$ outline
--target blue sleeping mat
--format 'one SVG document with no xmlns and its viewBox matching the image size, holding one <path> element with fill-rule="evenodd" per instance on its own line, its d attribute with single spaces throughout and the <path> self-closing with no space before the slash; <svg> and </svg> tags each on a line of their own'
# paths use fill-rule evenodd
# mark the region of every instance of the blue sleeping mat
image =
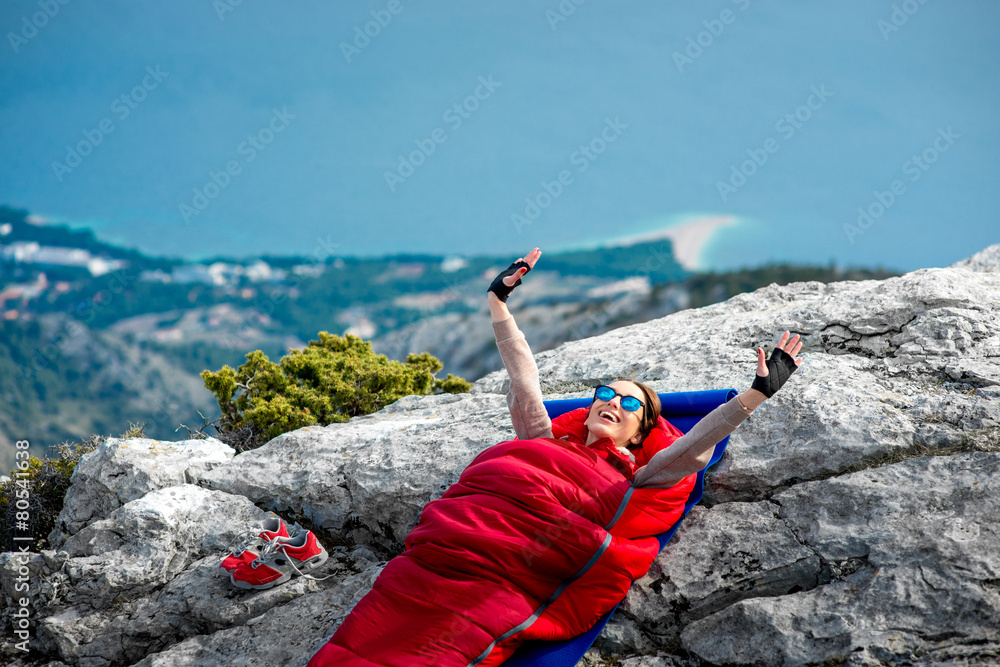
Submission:
<svg viewBox="0 0 1000 667">
<path fill-rule="evenodd" d="M 527 642 L 505 663 L 504 667 L 574 667 L 596 639 L 614 611 L 610 610 L 587 632 L 575 638 L 557 642 Z M 704 416 L 737 394 L 734 389 L 693 392 L 670 393 L 658 394 L 662 404 L 662 416 L 677 428 L 685 433 Z M 702 497 L 704 469 L 698 475 L 681 517 L 669 530 L 657 536 L 661 550 L 670 540 L 680 525 L 683 518 Z M 578 408 L 590 405 L 592 398 L 545 401 L 550 418 Z M 709 466 L 721 459 L 729 440 L 728 436 L 717 444 Z"/>
</svg>

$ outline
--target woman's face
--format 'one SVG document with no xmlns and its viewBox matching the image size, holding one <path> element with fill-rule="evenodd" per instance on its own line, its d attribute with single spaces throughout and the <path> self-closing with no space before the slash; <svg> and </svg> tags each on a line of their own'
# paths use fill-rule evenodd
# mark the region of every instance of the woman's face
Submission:
<svg viewBox="0 0 1000 667">
<path fill-rule="evenodd" d="M 621 397 L 616 395 L 609 401 L 594 400 L 585 423 L 589 431 L 587 445 L 601 438 L 608 437 L 619 447 L 640 442 L 642 438 L 640 430 L 641 419 L 646 409 L 644 405 L 634 412 L 625 411 L 620 405 Z M 634 396 L 645 404 L 645 397 L 639 387 L 628 381 L 619 380 L 608 385 L 621 395 Z"/>
</svg>

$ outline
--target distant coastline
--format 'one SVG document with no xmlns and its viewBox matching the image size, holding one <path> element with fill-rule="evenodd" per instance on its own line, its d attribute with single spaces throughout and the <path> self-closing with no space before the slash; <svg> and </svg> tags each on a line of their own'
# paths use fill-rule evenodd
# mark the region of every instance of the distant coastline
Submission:
<svg viewBox="0 0 1000 667">
<path fill-rule="evenodd" d="M 700 215 L 698 216 L 673 216 L 665 221 L 661 221 L 656 230 L 637 233 L 586 245 L 586 249 L 601 247 L 625 247 L 667 239 L 671 240 L 675 259 L 685 269 L 691 271 L 706 271 L 704 252 L 711 241 L 715 240 L 719 231 L 724 228 L 734 226 L 740 221 L 735 215 Z"/>
<path fill-rule="evenodd" d="M 706 215 L 657 231 L 635 235 L 619 241 L 614 245 L 632 245 L 666 238 L 672 240 L 674 257 L 684 268 L 693 271 L 702 270 L 703 252 L 706 246 L 720 229 L 735 225 L 738 221 L 734 215 Z"/>
</svg>

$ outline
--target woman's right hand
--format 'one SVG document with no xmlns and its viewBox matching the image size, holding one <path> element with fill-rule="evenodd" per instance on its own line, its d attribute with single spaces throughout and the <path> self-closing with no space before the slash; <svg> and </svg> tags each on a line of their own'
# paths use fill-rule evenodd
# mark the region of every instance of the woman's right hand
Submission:
<svg viewBox="0 0 1000 667">
<path fill-rule="evenodd" d="M 510 315 L 505 302 L 506 298 L 524 275 L 532 268 L 543 253 L 536 247 L 524 257 L 520 258 L 495 278 L 488 291 L 488 301 L 493 322 L 508 319 Z M 497 288 L 499 292 L 504 293 L 504 299 L 500 298 L 493 288 Z M 522 266 L 516 267 L 519 262 Z M 511 271 L 512 267 L 516 270 Z"/>
<path fill-rule="evenodd" d="M 514 287 L 519 284 L 522 277 L 534 266 L 541 254 L 539 248 L 534 248 L 527 256 L 518 259 L 496 277 L 488 290 L 491 303 L 494 298 L 505 303 Z"/>
</svg>

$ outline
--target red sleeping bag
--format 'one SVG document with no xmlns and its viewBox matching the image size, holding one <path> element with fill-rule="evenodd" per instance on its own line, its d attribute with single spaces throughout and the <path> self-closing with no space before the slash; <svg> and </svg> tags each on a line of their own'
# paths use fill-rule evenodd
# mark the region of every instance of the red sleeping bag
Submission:
<svg viewBox="0 0 1000 667">
<path fill-rule="evenodd" d="M 497 666 L 525 640 L 567 639 L 583 633 L 622 599 L 633 581 L 646 573 L 660 549 L 655 537 L 678 521 L 697 476 L 692 474 L 670 489 L 635 489 L 630 482 L 631 472 L 682 434 L 662 419 L 629 463 L 606 439 L 584 447 L 586 407 L 555 418 L 552 432 L 568 437 L 506 441 L 481 452 L 440 499 L 428 503 L 405 541 L 405 551 L 387 564 L 372 588 L 309 663 L 309 667 Z"/>
</svg>

